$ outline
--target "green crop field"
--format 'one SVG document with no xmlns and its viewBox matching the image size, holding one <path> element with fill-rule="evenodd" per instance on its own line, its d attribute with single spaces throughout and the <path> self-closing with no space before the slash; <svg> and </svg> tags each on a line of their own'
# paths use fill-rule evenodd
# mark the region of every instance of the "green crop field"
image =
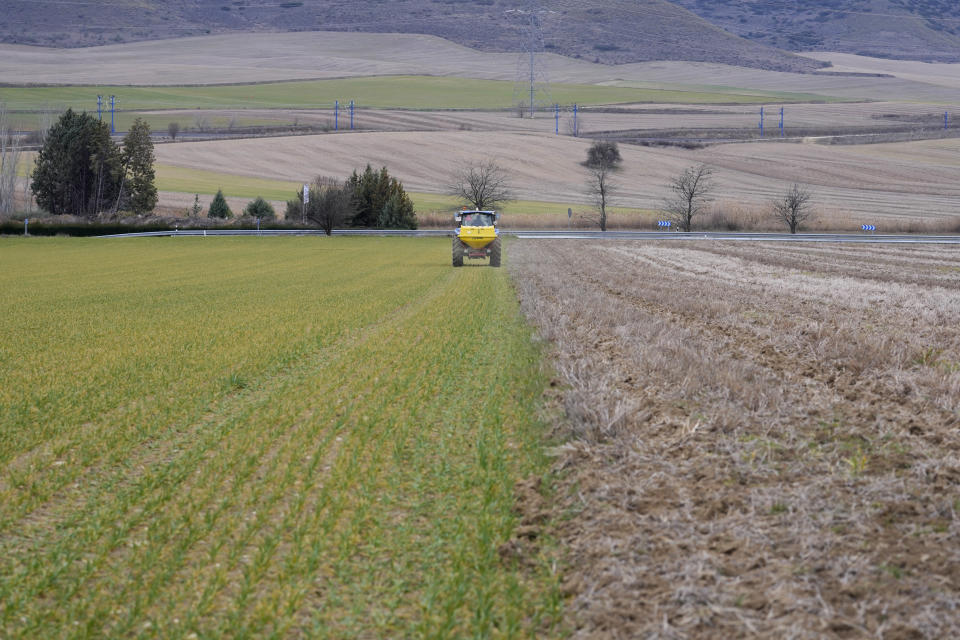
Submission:
<svg viewBox="0 0 960 640">
<path fill-rule="evenodd" d="M 212 195 L 222 188 L 225 195 L 233 197 L 253 198 L 260 196 L 273 201 L 284 201 L 294 199 L 302 184 L 295 182 L 263 178 L 259 178 L 167 165 L 155 165 L 156 177 L 156 184 L 159 190 L 165 191 Z"/>
<path fill-rule="evenodd" d="M 517 523 L 512 510 L 514 481 L 545 474 L 543 425 L 536 417 L 544 384 L 541 362 L 503 269 L 450 269 L 448 241 L 432 239 L 256 238 L 97 239 L 0 239 L 0 380 L 0 638 L 155 637 L 159 638 L 280 637 L 532 637 L 555 626 L 561 603 L 548 541 L 522 562 L 502 559 L 498 551 Z"/>
<path fill-rule="evenodd" d="M 337 99 L 345 109 L 351 99 L 361 108 L 388 108 L 433 109 L 438 108 L 493 109 L 510 108 L 514 100 L 514 82 L 449 77 L 403 76 L 384 76 L 258 84 L 173 87 L 83 86 L 29 87 L 0 87 L 0 100 L 11 110 L 37 110 L 53 106 L 95 112 L 97 95 L 117 95 L 119 109 L 130 111 L 169 109 L 295 109 L 332 108 Z M 644 102 L 692 104 L 699 103 L 763 103 L 775 99 L 781 102 L 830 100 L 822 96 L 731 89 L 687 90 L 556 83 L 550 85 L 551 99 L 560 104 L 590 105 Z"/>
</svg>

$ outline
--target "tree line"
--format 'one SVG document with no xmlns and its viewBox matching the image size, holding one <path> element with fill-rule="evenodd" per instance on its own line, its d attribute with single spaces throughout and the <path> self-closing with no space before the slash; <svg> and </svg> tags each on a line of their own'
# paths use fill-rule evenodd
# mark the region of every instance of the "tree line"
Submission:
<svg viewBox="0 0 960 640">
<path fill-rule="evenodd" d="M 681 232 L 692 232 L 695 219 L 704 212 L 712 197 L 714 186 L 712 170 L 706 165 L 700 164 L 686 169 L 670 181 L 668 186 L 670 194 L 664 202 L 662 209 L 665 218 Z M 598 215 L 593 219 L 602 231 L 606 230 L 610 200 L 618 187 L 615 176 L 622 166 L 622 157 L 616 142 L 599 140 L 594 142 L 587 151 L 587 158 L 582 164 L 587 170 L 586 190 L 593 202 Z M 811 193 L 808 189 L 798 184 L 793 184 L 786 192 L 770 203 L 770 215 L 787 226 L 791 234 L 796 234 L 803 224 L 812 218 Z"/>
<path fill-rule="evenodd" d="M 142 215 L 152 212 L 157 203 L 158 196 L 155 184 L 154 151 L 149 125 L 138 117 L 120 144 L 113 141 L 108 126 L 87 114 L 68 109 L 47 131 L 32 174 L 30 189 L 39 207 L 53 215 L 70 215 L 90 219 L 116 214 L 121 211 Z M 328 233 L 342 224 L 355 227 L 416 229 L 417 220 L 412 201 L 400 181 L 390 175 L 386 167 L 376 171 L 368 164 L 363 172 L 356 171 L 343 182 L 321 176 L 314 180 L 306 198 L 302 189 L 287 205 L 287 220 L 318 224 Z M 274 219 L 276 214 L 272 205 L 259 196 L 242 211 L 244 215 L 262 220 Z M 227 219 L 234 217 L 221 188 L 213 198 L 207 212 L 208 218 Z M 5 162 L 0 169 L 0 175 L 11 174 L 10 183 L 15 179 L 14 162 Z M 198 194 L 188 214 L 197 218 L 202 212 Z M 9 201 L 0 196 L 0 205 Z"/>
</svg>

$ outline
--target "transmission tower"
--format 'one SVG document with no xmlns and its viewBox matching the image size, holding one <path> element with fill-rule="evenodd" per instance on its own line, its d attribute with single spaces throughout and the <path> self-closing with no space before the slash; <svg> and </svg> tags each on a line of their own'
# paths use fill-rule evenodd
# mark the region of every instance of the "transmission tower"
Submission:
<svg viewBox="0 0 960 640">
<path fill-rule="evenodd" d="M 533 118 L 537 107 L 548 107 L 554 105 L 550 94 L 548 77 L 544 57 L 543 18 L 555 12 L 541 9 L 536 0 L 529 0 L 524 8 L 508 10 L 504 14 L 519 22 L 522 44 L 517 64 L 517 75 L 514 87 L 513 103 L 521 108 L 527 106 L 530 118 Z"/>
</svg>

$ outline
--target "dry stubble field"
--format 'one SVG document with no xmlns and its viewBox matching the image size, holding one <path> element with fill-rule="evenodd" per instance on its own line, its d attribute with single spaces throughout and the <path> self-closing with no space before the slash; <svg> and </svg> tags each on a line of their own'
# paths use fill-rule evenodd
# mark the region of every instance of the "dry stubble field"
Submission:
<svg viewBox="0 0 960 640">
<path fill-rule="evenodd" d="M 821 245 L 652 244 L 623 242 L 518 241 L 510 246 L 510 266 L 525 310 L 553 346 L 558 369 L 557 399 L 565 405 L 571 442 L 557 451 L 561 482 L 553 508 L 557 519 L 553 533 L 570 552 L 564 587 L 574 598 L 566 611 L 577 637 L 827 637 L 946 638 L 960 634 L 960 491 L 960 438 L 957 433 L 960 404 L 960 256 L 949 248 Z"/>
</svg>

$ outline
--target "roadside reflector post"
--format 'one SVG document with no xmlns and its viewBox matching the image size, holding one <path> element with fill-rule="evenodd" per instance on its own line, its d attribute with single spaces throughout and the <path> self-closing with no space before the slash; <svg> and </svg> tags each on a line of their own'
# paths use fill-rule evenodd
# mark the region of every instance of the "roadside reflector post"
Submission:
<svg viewBox="0 0 960 640">
<path fill-rule="evenodd" d="M 29 236 L 28 229 L 29 218 L 24 218 L 24 236 Z"/>
</svg>

